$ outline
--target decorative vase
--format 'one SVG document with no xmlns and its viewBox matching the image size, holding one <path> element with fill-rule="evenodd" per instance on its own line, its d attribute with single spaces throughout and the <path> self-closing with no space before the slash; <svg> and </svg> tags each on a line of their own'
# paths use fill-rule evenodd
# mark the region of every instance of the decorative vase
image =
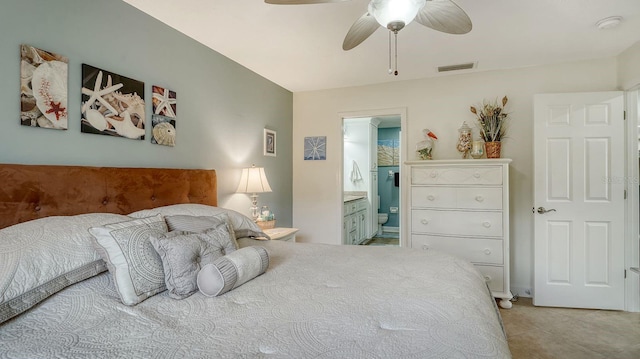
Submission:
<svg viewBox="0 0 640 359">
<path fill-rule="evenodd" d="M 472 136 L 472 132 L 470 127 L 466 123 L 466 121 L 464 121 L 462 126 L 458 130 L 459 136 L 457 144 L 457 150 L 462 153 L 462 158 L 465 159 L 469 154 L 471 148 Z"/>
<path fill-rule="evenodd" d="M 474 141 L 473 140 L 471 149 L 470 154 L 474 159 L 478 159 L 484 156 L 484 141 Z"/>
<path fill-rule="evenodd" d="M 498 142 L 485 142 L 485 145 L 487 158 L 500 158 L 501 146 L 501 142 L 497 141 Z"/>
</svg>

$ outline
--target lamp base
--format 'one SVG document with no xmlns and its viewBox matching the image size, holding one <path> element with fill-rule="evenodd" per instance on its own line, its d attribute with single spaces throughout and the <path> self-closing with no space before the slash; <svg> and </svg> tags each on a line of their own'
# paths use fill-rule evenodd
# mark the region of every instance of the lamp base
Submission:
<svg viewBox="0 0 640 359">
<path fill-rule="evenodd" d="M 258 200 L 258 194 L 254 192 L 251 196 L 252 206 L 251 204 L 250 211 L 251 215 L 254 222 L 256 222 L 260 214 L 259 208 L 257 204 Z"/>
</svg>

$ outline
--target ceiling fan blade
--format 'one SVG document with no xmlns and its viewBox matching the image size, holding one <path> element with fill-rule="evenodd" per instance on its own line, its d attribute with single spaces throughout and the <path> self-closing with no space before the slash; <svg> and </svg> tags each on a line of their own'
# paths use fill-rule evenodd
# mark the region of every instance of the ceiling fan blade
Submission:
<svg viewBox="0 0 640 359">
<path fill-rule="evenodd" d="M 380 25 L 373 16 L 368 13 L 366 13 L 353 24 L 349 30 L 344 40 L 343 45 L 343 50 L 347 51 L 352 49 L 357 46 L 365 40 L 378 29 Z"/>
<path fill-rule="evenodd" d="M 425 26 L 433 29 L 439 31 L 452 34 L 465 34 L 472 30 L 472 23 L 466 12 L 451 0 L 428 0 L 423 8 L 417 14 L 415 21 Z"/>
<path fill-rule="evenodd" d="M 333 3 L 349 1 L 351 0 L 265 0 L 265 3 L 277 5 L 293 5 L 310 4 L 329 3 Z"/>
</svg>

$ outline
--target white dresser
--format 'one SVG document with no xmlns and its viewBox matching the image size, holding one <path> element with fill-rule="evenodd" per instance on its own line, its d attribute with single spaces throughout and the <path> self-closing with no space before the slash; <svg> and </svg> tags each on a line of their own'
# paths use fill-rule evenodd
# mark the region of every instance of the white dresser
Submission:
<svg viewBox="0 0 640 359">
<path fill-rule="evenodd" d="M 479 159 L 477 160 L 439 160 L 406 162 L 409 166 L 411 179 L 408 206 L 410 242 L 412 248 L 435 249 L 453 254 L 470 260 L 485 277 L 494 296 L 502 299 L 499 306 L 510 309 L 512 295 L 510 291 L 509 266 L 509 185 L 508 177 L 510 159 Z"/>
</svg>

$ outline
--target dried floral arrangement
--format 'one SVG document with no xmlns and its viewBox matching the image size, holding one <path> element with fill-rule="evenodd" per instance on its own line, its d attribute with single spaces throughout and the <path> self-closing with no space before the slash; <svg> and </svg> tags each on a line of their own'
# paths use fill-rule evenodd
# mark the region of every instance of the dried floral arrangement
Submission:
<svg viewBox="0 0 640 359">
<path fill-rule="evenodd" d="M 504 111 L 508 101 L 507 95 L 502 98 L 501 104 L 496 101 L 492 103 L 484 102 L 479 109 L 473 106 L 469 107 L 471 112 L 476 115 L 481 135 L 485 142 L 499 142 L 506 137 L 506 133 L 508 128 L 509 115 L 510 114 Z"/>
</svg>

